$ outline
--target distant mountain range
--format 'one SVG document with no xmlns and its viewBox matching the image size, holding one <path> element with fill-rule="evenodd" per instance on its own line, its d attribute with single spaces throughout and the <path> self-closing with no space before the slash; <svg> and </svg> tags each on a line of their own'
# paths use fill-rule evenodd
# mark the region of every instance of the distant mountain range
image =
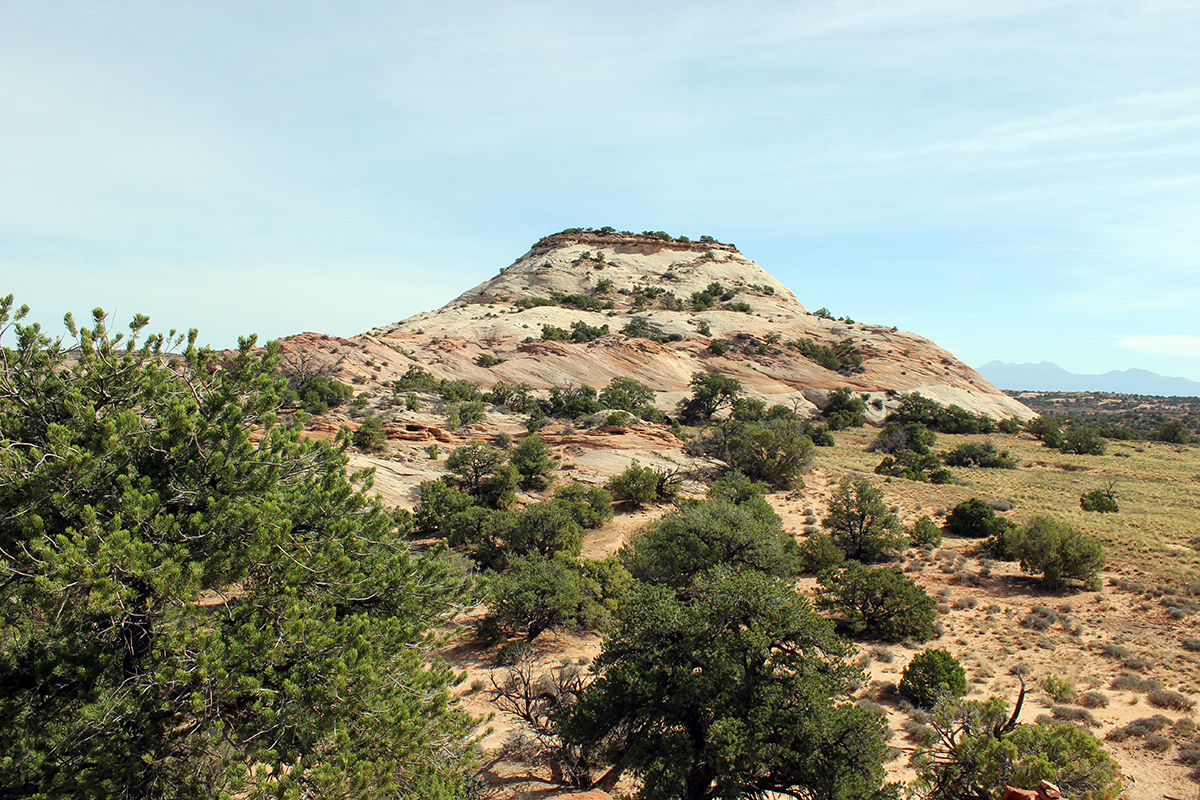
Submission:
<svg viewBox="0 0 1200 800">
<path fill-rule="evenodd" d="M 1115 370 L 1100 375 L 1083 375 L 1071 373 L 1050 362 L 1016 364 L 993 361 L 976 369 L 985 378 L 999 389 L 1042 391 L 1083 391 L 1165 396 L 1200 396 L 1200 382 L 1178 377 L 1166 377 L 1143 369 Z"/>
</svg>

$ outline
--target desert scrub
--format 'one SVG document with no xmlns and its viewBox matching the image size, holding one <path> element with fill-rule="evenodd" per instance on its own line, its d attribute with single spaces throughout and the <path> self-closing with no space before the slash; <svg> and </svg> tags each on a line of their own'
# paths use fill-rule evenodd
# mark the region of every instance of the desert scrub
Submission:
<svg viewBox="0 0 1200 800">
<path fill-rule="evenodd" d="M 1078 704 L 1086 708 L 1103 708 L 1108 706 L 1109 702 L 1108 696 L 1101 692 L 1097 691 L 1088 691 L 1080 695 L 1077 699 Z"/>
<path fill-rule="evenodd" d="M 1110 741 L 1121 742 L 1131 738 L 1143 738 L 1164 729 L 1170 724 L 1170 720 L 1161 714 L 1151 717 L 1136 719 L 1123 726 L 1112 729 L 1106 734 L 1105 738 Z"/>
<path fill-rule="evenodd" d="M 1087 709 L 1070 706 L 1060 705 L 1054 705 L 1051 710 L 1053 719 L 1058 720 L 1082 724 L 1088 727 L 1096 727 L 1100 724 Z"/>
<path fill-rule="evenodd" d="M 1119 691 L 1153 691 L 1161 688 L 1161 684 L 1156 679 L 1146 679 L 1139 676 L 1131 675 L 1122 675 L 1114 678 L 1110 684 L 1111 689 Z"/>
<path fill-rule="evenodd" d="M 1181 693 L 1159 688 L 1150 691 L 1147 695 L 1147 702 L 1156 707 L 1181 711 L 1190 711 L 1195 705 L 1195 701 Z"/>
<path fill-rule="evenodd" d="M 1052 673 L 1043 680 L 1041 687 L 1045 694 L 1060 703 L 1067 702 L 1074 694 L 1074 686 L 1069 680 L 1060 677 Z"/>
<path fill-rule="evenodd" d="M 1145 741 L 1147 749 L 1158 752 L 1165 752 L 1171 749 L 1172 743 L 1170 739 L 1164 736 L 1157 734 L 1152 734 L 1146 737 Z"/>
<path fill-rule="evenodd" d="M 1118 660 L 1124 661 L 1133 657 L 1134 655 L 1131 651 L 1124 647 L 1113 643 L 1103 642 L 1093 642 L 1090 646 L 1103 654 Z"/>
<path fill-rule="evenodd" d="M 1200 639 L 1190 638 L 1182 639 L 1181 646 L 1186 650 L 1196 652 L 1200 652 Z"/>
</svg>

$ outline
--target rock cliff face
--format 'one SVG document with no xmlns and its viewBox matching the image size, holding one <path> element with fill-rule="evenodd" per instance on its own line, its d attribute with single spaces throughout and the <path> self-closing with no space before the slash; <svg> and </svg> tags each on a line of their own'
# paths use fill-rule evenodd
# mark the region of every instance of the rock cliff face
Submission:
<svg viewBox="0 0 1200 800">
<path fill-rule="evenodd" d="M 495 277 L 471 289 L 439 310 L 426 312 L 344 341 L 304 333 L 285 342 L 285 350 L 337 364 L 344 378 L 368 385 L 394 379 L 415 363 L 440 378 L 464 378 L 488 386 L 497 381 L 525 382 L 535 389 L 585 383 L 600 389 L 616 376 L 632 377 L 659 390 L 658 406 L 669 412 L 689 392 L 690 375 L 701 370 L 736 376 L 748 395 L 814 412 L 824 404 L 827 391 L 843 386 L 871 396 L 876 421 L 909 392 L 999 418 L 1030 418 L 1034 414 L 929 340 L 893 327 L 836 320 L 812 314 L 789 289 L 731 245 L 712 241 L 692 242 L 604 231 L 574 230 L 546 237 Z M 556 329 L 583 341 L 545 339 L 544 333 Z M 828 359 L 834 350 L 843 357 L 843 368 Z M 828 347 L 824 367 L 813 351 Z"/>
</svg>

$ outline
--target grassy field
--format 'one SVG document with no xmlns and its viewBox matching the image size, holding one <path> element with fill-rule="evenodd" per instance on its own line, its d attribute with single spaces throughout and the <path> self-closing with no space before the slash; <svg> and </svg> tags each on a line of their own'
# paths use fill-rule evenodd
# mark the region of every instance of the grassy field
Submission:
<svg viewBox="0 0 1200 800">
<path fill-rule="evenodd" d="M 992 441 L 999 450 L 1008 450 L 1018 463 L 1018 469 L 953 468 L 955 483 L 941 486 L 905 480 L 879 478 L 889 499 L 906 511 L 932 514 L 949 511 L 955 504 L 972 497 L 1010 502 L 1014 508 L 1004 515 L 1018 523 L 1036 515 L 1049 515 L 1099 539 L 1105 545 L 1111 573 L 1165 580 L 1176 585 L 1200 583 L 1200 447 L 1148 442 L 1109 442 L 1107 453 L 1101 456 L 1068 455 L 1045 447 L 1030 435 L 939 435 L 934 451 L 950 450 L 965 441 Z M 873 429 L 852 429 L 835 433 L 837 447 L 818 450 L 818 465 L 835 471 L 872 473 L 883 454 L 865 452 L 876 433 Z M 1079 503 L 1081 493 L 1105 488 L 1114 481 L 1120 512 L 1109 514 L 1083 512 Z"/>
</svg>

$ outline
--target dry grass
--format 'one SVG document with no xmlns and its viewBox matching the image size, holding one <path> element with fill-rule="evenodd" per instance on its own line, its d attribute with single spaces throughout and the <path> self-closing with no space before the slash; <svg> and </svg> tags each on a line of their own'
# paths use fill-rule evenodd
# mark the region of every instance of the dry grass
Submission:
<svg viewBox="0 0 1200 800">
<path fill-rule="evenodd" d="M 1183 447 L 1153 442 L 1109 442 L 1108 453 L 1102 456 L 1067 455 L 1044 447 L 1029 435 L 939 435 L 935 449 L 940 452 L 967 441 L 993 441 L 998 448 L 1009 450 L 1020 466 L 1014 470 L 953 468 L 956 484 L 940 486 L 898 479 L 882 484 L 889 503 L 913 514 L 946 511 L 970 497 L 1013 502 L 1014 508 L 1004 516 L 1018 522 L 1036 515 L 1049 514 L 1100 540 L 1105 545 L 1111 569 L 1135 566 L 1140 571 L 1177 583 L 1194 583 L 1200 575 L 1200 554 L 1192 544 L 1200 532 L 1195 510 L 1200 507 L 1200 446 Z M 864 451 L 876 433 L 874 429 L 840 431 L 835 435 L 838 447 L 820 450 L 819 464 L 837 471 L 855 470 L 871 474 L 881 457 Z M 1115 480 L 1120 512 L 1112 514 L 1084 512 L 1078 504 L 1081 493 L 1106 486 Z"/>
</svg>

